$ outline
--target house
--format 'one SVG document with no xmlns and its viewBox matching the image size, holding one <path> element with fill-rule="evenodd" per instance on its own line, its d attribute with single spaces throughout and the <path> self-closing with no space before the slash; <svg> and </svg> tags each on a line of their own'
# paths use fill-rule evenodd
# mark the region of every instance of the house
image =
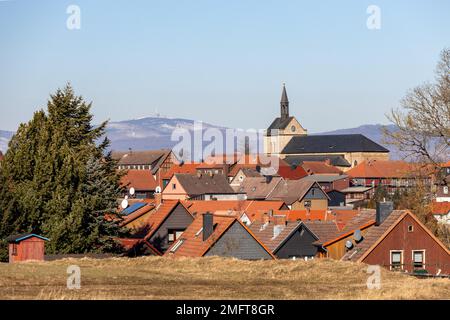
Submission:
<svg viewBox="0 0 450 320">
<path fill-rule="evenodd" d="M 414 214 L 407 210 L 394 210 L 390 212 L 388 210 L 384 216 L 382 211 L 377 211 L 376 223 L 362 237 L 356 233 L 347 245 L 348 250 L 341 260 L 350 261 L 361 262 L 372 265 L 379 265 L 391 270 L 400 271 L 411 273 L 426 273 L 436 275 L 450 275 L 450 250 L 438 239 L 432 233 Z"/>
<path fill-rule="evenodd" d="M 155 212 L 157 207 L 155 203 L 138 202 L 131 205 L 127 208 L 121 211 L 120 214 L 123 220 L 119 224 L 120 227 L 125 227 L 129 229 L 131 233 L 138 235 L 141 230 L 147 225 L 147 221 L 150 215 Z"/>
<path fill-rule="evenodd" d="M 334 234 L 327 234 L 327 238 L 320 239 L 316 244 L 322 248 L 322 252 L 324 252 L 320 257 L 326 257 L 338 260 L 342 258 L 347 251 L 347 241 L 351 240 L 354 236 L 355 232 L 363 237 L 376 222 L 376 215 L 375 210 L 362 210 L 347 222 L 343 228 L 333 235 Z M 389 209 L 385 210 L 389 212 Z M 312 230 L 314 233 L 314 227 Z"/>
<path fill-rule="evenodd" d="M 327 210 L 329 198 L 317 182 L 302 179 L 300 180 L 284 180 L 279 182 L 266 198 L 268 200 L 276 200 L 285 202 L 291 210 L 307 209 L 310 210 Z"/>
<path fill-rule="evenodd" d="M 339 191 L 345 194 L 346 204 L 354 204 L 363 203 L 370 199 L 373 195 L 375 191 L 375 187 L 354 186 L 353 186 L 346 188 Z"/>
<path fill-rule="evenodd" d="M 253 233 L 277 258 L 282 259 L 300 258 L 305 260 L 313 258 L 317 255 L 318 247 L 312 244 L 319 238 L 305 226 L 305 224 L 299 221 L 281 221 L 277 223 L 276 221 L 270 221 L 264 222 L 256 221 L 250 225 L 249 228 Z"/>
<path fill-rule="evenodd" d="M 328 203 L 329 207 L 341 206 L 342 207 L 346 206 L 346 194 L 340 191 L 336 190 L 331 190 L 326 192 L 329 198 L 329 202 Z"/>
<path fill-rule="evenodd" d="M 280 103 L 280 117 L 275 118 L 264 134 L 264 153 L 271 155 L 277 155 L 281 157 L 310 155 L 319 156 L 343 156 L 348 163 L 353 167 L 366 160 L 372 159 L 385 160 L 389 160 L 389 150 L 360 134 L 332 135 L 313 135 L 309 136 L 306 129 L 299 123 L 297 119 L 289 114 L 289 101 L 287 95 L 285 86 L 283 85 L 282 95 Z"/>
<path fill-rule="evenodd" d="M 6 240 L 9 245 L 9 263 L 13 263 L 18 262 L 32 260 L 40 261 L 44 261 L 45 249 L 45 242 L 50 240 L 49 239 L 39 235 L 31 233 L 24 233 L 16 235 L 9 236 Z"/>
<path fill-rule="evenodd" d="M 301 165 L 301 166 L 305 171 L 308 175 L 341 175 L 343 172 L 339 169 L 331 165 L 326 161 L 322 162 L 312 161 L 303 161 Z"/>
<path fill-rule="evenodd" d="M 247 177 L 260 177 L 262 176 L 261 172 L 256 169 L 250 168 L 240 168 L 236 174 L 235 176 L 231 177 L 230 186 L 233 187 L 239 187 Z"/>
<path fill-rule="evenodd" d="M 126 171 L 126 173 L 121 179 L 121 184 L 126 190 L 122 197 L 128 196 L 139 199 L 149 199 L 154 198 L 154 194 L 157 187 L 157 183 L 154 177 L 149 170 L 141 170 L 131 169 Z"/>
<path fill-rule="evenodd" d="M 197 167 L 201 166 L 203 164 L 199 162 L 189 162 L 187 163 L 183 161 L 182 161 L 178 164 L 173 164 L 173 165 L 168 171 L 163 174 L 162 175 L 162 189 L 164 189 L 174 174 L 190 174 L 195 175 L 197 172 Z"/>
<path fill-rule="evenodd" d="M 182 203 L 186 206 L 193 216 L 208 212 L 228 211 L 237 212 L 242 212 L 246 217 L 240 221 L 244 222 L 248 221 L 250 223 L 261 218 L 265 214 L 272 210 L 288 210 L 288 207 L 281 201 L 257 201 L 253 200 L 233 201 L 228 200 L 214 201 L 203 201 L 197 200 L 193 201 L 189 200 Z"/>
<path fill-rule="evenodd" d="M 116 240 L 121 244 L 123 250 L 123 254 L 129 257 L 145 256 L 149 255 L 156 256 L 160 256 L 163 254 L 152 246 L 149 242 L 144 239 L 138 238 L 121 238 Z"/>
<path fill-rule="evenodd" d="M 320 162 L 325 163 L 334 167 L 342 171 L 346 171 L 351 168 L 351 164 L 346 160 L 343 154 L 339 154 L 335 155 L 296 155 L 292 156 L 288 155 L 282 159 L 293 166 L 301 166 L 303 162 Z"/>
<path fill-rule="evenodd" d="M 247 226 L 238 220 L 236 217 L 228 215 L 214 215 L 211 213 L 204 213 L 197 216 L 192 223 L 175 243 L 166 251 L 165 256 L 182 257 L 198 257 L 211 256 L 232 257 L 240 259 L 249 260 L 274 259 L 275 257 L 265 245 L 257 239 Z"/>
<path fill-rule="evenodd" d="M 172 200 L 176 199 L 181 200 L 186 200 L 190 199 L 195 200 L 245 200 L 245 194 L 233 190 L 228 183 L 227 178 L 223 175 L 207 175 L 199 173 L 195 175 L 187 174 L 175 174 L 164 189 L 162 193 L 162 200 Z"/>
<path fill-rule="evenodd" d="M 238 187 L 234 187 L 234 190 L 237 192 L 245 193 L 248 200 L 265 200 L 269 195 L 281 181 L 285 181 L 282 177 L 265 176 L 261 177 L 249 177 L 244 180 Z"/>
<path fill-rule="evenodd" d="M 169 171 L 173 164 L 178 162 L 178 159 L 170 149 L 139 151 L 129 150 L 128 152 L 118 151 L 112 151 L 112 158 L 117 161 L 118 170 L 128 170 L 132 169 L 137 170 L 149 170 L 157 182 L 157 186 L 162 186 L 162 176 L 168 171 Z"/>
<path fill-rule="evenodd" d="M 305 222 L 314 221 L 322 221 L 333 222 L 337 226 L 338 230 L 342 230 L 348 222 L 356 216 L 360 212 L 356 210 L 350 210 L 346 209 L 338 210 L 334 209 L 332 210 L 274 210 L 268 214 L 270 220 L 270 216 L 279 217 L 284 216 L 287 221 L 301 221 Z M 259 220 L 264 222 L 264 218 Z"/>
<path fill-rule="evenodd" d="M 431 185 L 431 178 L 426 172 L 426 168 L 418 164 L 409 163 L 404 161 L 380 160 L 373 159 L 371 160 L 363 161 L 345 173 L 351 177 L 351 186 L 372 187 L 383 186 L 389 194 L 393 194 L 397 190 L 402 191 L 415 186 L 417 183 L 419 177 L 423 185 Z"/>
<path fill-rule="evenodd" d="M 144 240 L 150 244 L 160 252 L 164 253 L 168 248 L 171 245 L 180 238 L 183 233 L 193 221 L 194 217 L 184 205 L 179 201 L 164 201 L 157 209 L 155 212 L 150 215 L 146 222 L 145 230 L 146 234 Z"/>
<path fill-rule="evenodd" d="M 432 213 L 435 219 L 440 223 L 450 225 L 450 202 L 441 202 L 433 201 L 432 204 Z"/>
<path fill-rule="evenodd" d="M 307 176 L 302 179 L 309 181 L 316 181 L 322 188 L 327 193 L 333 190 L 340 191 L 349 187 L 349 182 L 350 180 L 348 175 L 344 174 L 339 175 L 333 174 L 315 174 Z"/>
<path fill-rule="evenodd" d="M 327 221 L 316 220 L 312 221 L 305 221 L 303 222 L 308 229 L 311 230 L 318 239 L 312 243 L 317 248 L 316 257 L 325 257 L 327 253 L 321 244 L 325 243 L 330 240 L 334 238 L 339 231 L 337 223 L 333 221 Z"/>
</svg>

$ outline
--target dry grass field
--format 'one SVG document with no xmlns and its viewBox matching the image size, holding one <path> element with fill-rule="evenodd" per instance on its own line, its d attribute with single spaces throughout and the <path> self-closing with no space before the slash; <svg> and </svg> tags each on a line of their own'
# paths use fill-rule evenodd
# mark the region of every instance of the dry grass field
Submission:
<svg viewBox="0 0 450 320">
<path fill-rule="evenodd" d="M 381 276 L 381 290 L 367 290 L 366 281 L 368 276 L 366 265 L 328 260 L 298 261 L 246 261 L 218 258 L 182 259 L 171 259 L 156 257 L 135 258 L 137 259 L 115 258 L 101 260 L 87 259 L 67 259 L 51 262 L 31 262 L 12 265 L 0 263 L 0 299 L 448 299 L 450 295 L 450 279 L 420 279 L 383 270 Z M 81 289 L 72 290 L 66 289 L 67 267 L 74 264 L 81 267 Z"/>
</svg>

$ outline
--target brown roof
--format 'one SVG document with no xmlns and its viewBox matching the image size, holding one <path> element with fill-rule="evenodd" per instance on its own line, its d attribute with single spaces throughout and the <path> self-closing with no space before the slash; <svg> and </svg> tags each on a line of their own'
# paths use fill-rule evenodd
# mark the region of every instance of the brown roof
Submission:
<svg viewBox="0 0 450 320">
<path fill-rule="evenodd" d="M 325 162 L 313 161 L 304 161 L 301 165 L 306 172 L 311 175 L 312 174 L 339 174 L 343 172 L 339 169 Z"/>
<path fill-rule="evenodd" d="M 119 225 L 122 227 L 123 226 L 125 226 L 133 221 L 147 213 L 152 210 L 155 209 L 155 205 L 153 204 L 146 204 L 146 205 L 132 213 L 127 216 L 125 216 Z"/>
<path fill-rule="evenodd" d="M 273 253 L 286 241 L 291 234 L 301 226 L 302 222 L 293 221 L 287 222 L 281 225 L 278 225 L 271 221 L 272 222 L 265 223 L 260 221 L 256 221 L 251 224 L 249 228 L 258 239 Z M 279 233 L 276 234 L 278 228 Z"/>
<path fill-rule="evenodd" d="M 184 205 L 180 201 L 174 200 L 166 200 L 161 204 L 153 214 L 151 214 L 146 223 L 147 225 L 146 230 L 148 230 L 146 235 L 144 239 L 147 240 L 152 237 L 152 236 L 158 229 L 161 225 L 169 216 L 178 205 Z M 190 213 L 187 209 L 185 210 Z"/>
<path fill-rule="evenodd" d="M 361 211 L 346 223 L 346 224 L 342 230 L 336 234 L 334 238 L 330 239 L 322 245 L 327 246 L 346 237 L 352 234 L 356 230 L 360 230 L 365 229 L 374 225 L 376 216 L 376 210 L 372 209 L 366 209 Z"/>
<path fill-rule="evenodd" d="M 380 226 L 373 226 L 368 230 L 363 239 L 360 243 L 356 244 L 354 248 L 350 250 L 343 256 L 342 260 L 346 260 L 357 261 L 377 240 L 391 227 L 398 222 L 401 217 L 403 217 L 406 211 L 402 210 L 394 210 L 381 224 Z"/>
<path fill-rule="evenodd" d="M 160 150 L 134 151 L 129 151 L 125 152 L 121 151 L 114 151 L 112 154 L 113 159 L 118 160 L 118 165 L 154 165 L 162 158 L 164 158 L 172 151 L 168 149 L 162 149 Z"/>
<path fill-rule="evenodd" d="M 335 238 L 339 231 L 337 224 L 333 221 L 320 221 L 316 220 L 318 221 L 305 221 L 304 223 L 308 229 L 312 231 L 319 239 L 315 242 L 317 243 L 325 243 L 334 238 Z"/>
<path fill-rule="evenodd" d="M 318 184 L 314 181 L 310 181 L 303 179 L 299 180 L 284 180 L 277 184 L 273 191 L 268 195 L 267 200 L 279 200 L 283 201 L 287 204 L 291 204 L 297 201 L 302 199 L 313 186 L 317 185 L 321 191 L 322 190 Z M 326 193 L 324 193 L 327 197 Z"/>
<path fill-rule="evenodd" d="M 149 170 L 136 170 L 128 170 L 125 175 L 121 179 L 121 185 L 129 188 L 133 187 L 136 191 L 153 191 L 157 188 L 157 183 L 152 174 Z"/>
<path fill-rule="evenodd" d="M 266 199 L 267 197 L 274 189 L 284 178 L 278 177 L 267 178 L 270 180 L 268 182 L 265 177 L 249 177 L 244 180 L 240 186 L 233 188 L 238 192 L 243 192 L 247 194 L 247 199 Z"/>
<path fill-rule="evenodd" d="M 214 230 L 210 237 L 203 242 L 203 234 L 202 230 L 203 224 L 203 215 L 197 215 L 197 216 L 190 226 L 184 231 L 180 239 L 173 244 L 166 252 L 165 255 L 171 255 L 179 257 L 183 256 L 188 257 L 203 257 L 209 250 L 221 237 L 234 223 L 238 223 L 242 225 L 256 241 L 258 241 L 265 250 L 273 257 L 272 253 L 255 237 L 251 231 L 234 216 L 213 215 Z M 172 247 L 179 245 L 179 246 L 175 252 L 171 252 Z M 182 241 L 181 245 L 178 244 Z"/>
<path fill-rule="evenodd" d="M 189 196 L 197 195 L 210 194 L 233 194 L 237 193 L 231 187 L 228 182 L 227 178 L 223 175 L 218 174 L 212 175 L 204 174 L 200 175 L 182 174 L 174 174 L 178 181 Z"/>
</svg>

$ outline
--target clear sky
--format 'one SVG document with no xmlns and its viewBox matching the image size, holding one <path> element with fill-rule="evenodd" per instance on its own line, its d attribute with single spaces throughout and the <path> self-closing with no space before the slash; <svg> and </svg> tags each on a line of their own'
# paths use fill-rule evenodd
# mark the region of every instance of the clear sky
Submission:
<svg viewBox="0 0 450 320">
<path fill-rule="evenodd" d="M 43 0 L 0 0 L 0 129 L 15 130 L 20 122 L 27 121 L 38 108 L 45 106 L 49 94 L 70 81 L 77 92 L 92 102 L 96 122 L 108 119 L 115 121 L 154 115 L 156 111 L 170 117 L 183 117 L 236 128 L 265 128 L 278 113 L 281 85 L 286 82 L 292 112 L 311 133 L 355 126 L 370 123 L 386 123 L 385 114 L 390 108 L 395 107 L 408 89 L 424 81 L 431 81 L 439 52 L 450 45 L 450 0 L 425 0 L 421 1 L 401 0 L 292 1 L 274 0 L 165 0 L 153 1 L 73 0 L 69 1 Z M 78 5 L 81 10 L 81 29 L 69 30 L 66 25 L 67 7 L 72 4 Z M 366 11 L 369 5 L 377 5 L 381 10 L 381 30 L 369 30 L 366 25 L 369 15 Z"/>
</svg>

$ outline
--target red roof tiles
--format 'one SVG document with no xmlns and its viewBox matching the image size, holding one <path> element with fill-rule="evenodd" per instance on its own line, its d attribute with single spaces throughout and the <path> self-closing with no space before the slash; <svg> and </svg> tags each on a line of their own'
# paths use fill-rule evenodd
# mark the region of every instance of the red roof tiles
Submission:
<svg viewBox="0 0 450 320">
<path fill-rule="evenodd" d="M 133 187 L 136 191 L 153 191 L 157 188 L 157 183 L 153 176 L 149 170 L 128 170 L 126 174 L 121 178 L 121 185 L 129 188 Z"/>
</svg>

